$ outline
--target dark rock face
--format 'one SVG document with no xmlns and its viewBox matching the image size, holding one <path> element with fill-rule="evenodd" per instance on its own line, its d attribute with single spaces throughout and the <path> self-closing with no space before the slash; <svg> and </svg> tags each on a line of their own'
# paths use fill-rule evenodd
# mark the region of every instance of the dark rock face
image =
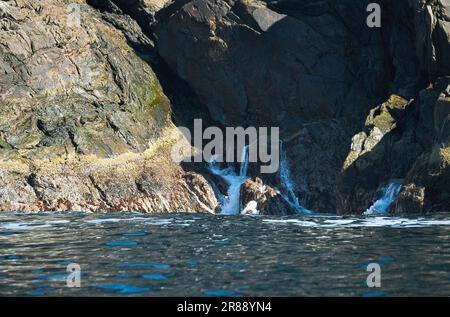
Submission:
<svg viewBox="0 0 450 317">
<path fill-rule="evenodd" d="M 379 186 L 395 178 L 405 178 L 405 184 L 396 202 L 392 207 L 394 212 L 417 212 L 439 210 L 448 210 L 448 191 L 443 182 L 448 178 L 448 162 L 447 155 L 449 148 L 448 114 L 450 110 L 450 104 L 447 95 L 448 79 L 443 78 L 433 86 L 421 91 L 418 97 L 409 102 L 397 96 L 391 96 L 388 101 L 372 110 L 366 120 L 365 130 L 355 135 L 352 140 L 351 150 L 344 164 L 345 169 L 341 174 L 338 181 L 340 210 L 351 211 L 360 206 L 369 206 L 378 198 L 374 196 Z"/>
<path fill-rule="evenodd" d="M 384 93 L 388 76 L 388 66 L 384 58 L 384 50 L 372 50 L 373 46 L 383 46 L 380 31 L 358 31 L 365 22 L 365 12 L 364 1 L 359 3 L 352 11 L 359 12 L 355 18 L 355 26 L 351 29 L 341 21 L 341 17 L 325 12 L 319 16 L 305 16 L 287 15 L 273 11 L 260 1 L 210 1 L 198 0 L 188 2 L 166 20 L 161 22 L 156 34 L 158 39 L 158 51 L 164 60 L 184 79 L 193 87 L 216 120 L 228 125 L 257 124 L 281 124 L 285 131 L 297 131 L 299 123 L 314 120 L 332 119 L 347 110 L 356 115 L 376 101 L 378 96 Z M 348 8 L 342 7 L 343 12 Z"/>
<path fill-rule="evenodd" d="M 151 46 L 152 42 L 144 34 L 137 23 L 129 17 L 119 14 L 103 15 L 82 1 L 76 1 L 70 5 L 66 1 L 52 0 L 39 1 L 19 0 L 0 2 L 0 210 L 83 210 L 92 211 L 133 210 L 150 212 L 171 211 L 213 211 L 217 203 L 211 189 L 201 175 L 185 172 L 169 158 L 170 146 L 180 138 L 171 121 L 171 106 L 151 68 L 133 50 L 132 45 Z"/>
<path fill-rule="evenodd" d="M 436 134 L 427 128 L 434 126 L 433 111 L 430 107 L 419 115 L 420 103 L 433 104 L 432 99 L 441 93 L 435 90 L 419 94 L 420 90 L 435 82 L 436 78 L 450 74 L 448 66 L 449 54 L 448 3 L 444 1 L 381 1 L 382 13 L 382 28 L 366 28 L 367 4 L 371 1 L 305 1 L 283 0 L 275 1 L 191 0 L 167 7 L 170 14 L 164 15 L 163 9 L 155 31 L 159 54 L 179 76 L 188 82 L 215 119 L 226 125 L 280 126 L 287 151 L 288 162 L 297 192 L 306 208 L 318 211 L 361 212 L 371 205 L 380 186 L 391 178 L 405 178 L 412 181 L 411 173 L 431 173 L 430 167 L 414 167 L 418 156 L 430 157 L 428 152 L 435 142 Z M 434 211 L 445 210 L 445 189 L 433 181 L 435 194 L 424 192 L 425 210 Z M 448 143 L 444 140 L 433 153 L 439 163 L 438 174 L 445 178 L 448 169 L 440 157 L 448 150 Z M 430 203 L 437 198 L 441 203 Z M 407 194 L 402 190 L 401 197 Z"/>
<path fill-rule="evenodd" d="M 418 212 L 445 211 L 450 210 L 450 190 L 448 185 L 450 178 L 450 91 L 450 78 L 446 78 L 436 84 L 435 86 L 421 92 L 418 101 L 418 107 L 414 118 L 417 125 L 412 127 L 413 131 L 409 134 L 422 141 L 425 149 L 422 154 L 418 156 L 411 168 L 406 175 L 405 184 L 392 210 L 397 213 L 403 213 L 412 210 Z M 422 119 L 423 116 L 432 117 L 427 120 Z M 429 126 L 423 126 L 424 122 L 429 123 Z M 408 141 L 412 142 L 413 140 L 409 138 Z"/>
</svg>

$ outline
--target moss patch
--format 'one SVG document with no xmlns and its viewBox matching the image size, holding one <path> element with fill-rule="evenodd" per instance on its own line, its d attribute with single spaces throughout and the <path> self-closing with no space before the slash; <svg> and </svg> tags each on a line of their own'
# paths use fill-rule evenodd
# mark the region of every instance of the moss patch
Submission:
<svg viewBox="0 0 450 317">
<path fill-rule="evenodd" d="M 384 134 L 390 131 L 395 125 L 396 121 L 392 114 L 390 110 L 398 109 L 403 110 L 407 106 L 408 102 L 407 100 L 399 96 L 395 95 L 391 95 L 389 99 L 381 105 L 371 110 L 369 116 L 367 117 L 365 125 L 368 126 L 376 126 Z"/>
<path fill-rule="evenodd" d="M 435 146 L 430 154 L 429 159 L 429 165 L 441 168 L 445 168 L 449 166 L 450 164 L 450 147 L 442 148 L 438 146 Z"/>
<path fill-rule="evenodd" d="M 407 106 L 408 102 L 407 100 L 400 96 L 396 95 L 391 95 L 387 102 L 383 104 L 390 108 L 403 109 Z"/>
<path fill-rule="evenodd" d="M 441 157 L 444 164 L 444 167 L 446 167 L 450 165 L 450 147 L 446 147 L 448 148 L 441 148 L 439 152 L 440 156 Z"/>
</svg>

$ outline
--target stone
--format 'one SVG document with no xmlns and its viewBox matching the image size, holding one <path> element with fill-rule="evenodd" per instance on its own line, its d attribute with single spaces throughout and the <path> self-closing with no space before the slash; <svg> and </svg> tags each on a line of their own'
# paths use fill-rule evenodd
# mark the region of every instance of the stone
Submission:
<svg viewBox="0 0 450 317">
<path fill-rule="evenodd" d="M 248 179 L 241 185 L 240 192 L 240 203 L 242 214 L 280 215 L 296 214 L 291 206 L 283 199 L 278 191 L 269 186 L 263 184 L 263 181 L 257 177 L 254 179 Z"/>
</svg>

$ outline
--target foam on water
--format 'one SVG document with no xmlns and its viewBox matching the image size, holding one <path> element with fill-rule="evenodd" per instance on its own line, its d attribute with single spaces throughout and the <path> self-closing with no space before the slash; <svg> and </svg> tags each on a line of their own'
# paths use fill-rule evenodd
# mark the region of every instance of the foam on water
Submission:
<svg viewBox="0 0 450 317">
<path fill-rule="evenodd" d="M 90 220 L 87 220 L 88 223 L 97 224 L 106 223 L 111 222 L 111 223 L 127 221 L 148 221 L 149 219 L 150 218 L 138 217 L 134 217 L 130 218 L 102 218 Z"/>
<path fill-rule="evenodd" d="M 8 230 L 34 230 L 38 229 L 47 228 L 51 227 L 51 224 L 41 224 L 41 225 L 29 223 L 20 222 L 16 222 L 14 223 L 9 223 L 5 225 L 0 226 L 0 228 Z"/>
<path fill-rule="evenodd" d="M 263 223 L 278 225 L 285 225 L 290 224 L 302 227 L 340 228 L 374 227 L 410 228 L 417 227 L 442 226 L 450 226 L 450 220 L 419 218 L 415 219 L 411 218 L 393 217 L 371 217 L 361 218 L 339 219 L 329 219 L 310 217 L 310 220 L 296 219 L 263 219 Z"/>
<path fill-rule="evenodd" d="M 120 217 L 114 218 L 110 217 L 108 218 L 99 218 L 86 220 L 82 220 L 86 223 L 94 225 L 101 225 L 111 223 L 127 222 L 128 223 L 138 222 L 146 225 L 159 226 L 165 226 L 169 225 L 180 226 L 190 226 L 196 219 L 179 220 L 181 219 L 168 218 L 144 217 Z M 36 230 L 52 228 L 64 228 L 64 225 L 72 223 L 70 220 L 57 219 L 53 220 L 20 222 L 8 222 L 3 224 L 0 216 L 0 229 L 19 231 L 22 230 Z M 44 217 L 52 216 L 48 212 Z M 60 214 L 55 213 L 54 216 L 59 216 Z"/>
<path fill-rule="evenodd" d="M 297 216 L 292 218 L 276 219 L 263 217 L 259 218 L 262 223 L 273 225 L 293 225 L 303 227 L 330 228 L 338 228 L 379 227 L 406 228 L 440 226 L 450 226 L 450 219 L 445 219 L 426 217 L 411 218 L 387 216 L 342 216 L 322 214 Z M 188 227 L 195 224 L 198 221 L 202 221 L 206 215 L 201 216 L 188 219 L 179 219 L 175 216 L 169 217 L 165 216 L 159 217 L 152 216 L 146 217 L 131 217 L 103 218 L 84 220 L 80 220 L 87 224 L 94 225 L 123 222 L 163 227 Z M 8 215 L 4 214 L 0 216 L 0 229 L 10 231 L 48 230 L 53 228 L 62 229 L 71 225 L 72 221 L 59 219 L 47 219 L 43 221 L 11 222 L 2 223 L 2 217 Z M 54 214 L 55 218 L 61 216 L 61 214 Z M 52 217 L 50 213 L 44 217 Z M 88 217 L 98 217 L 93 214 Z"/>
</svg>

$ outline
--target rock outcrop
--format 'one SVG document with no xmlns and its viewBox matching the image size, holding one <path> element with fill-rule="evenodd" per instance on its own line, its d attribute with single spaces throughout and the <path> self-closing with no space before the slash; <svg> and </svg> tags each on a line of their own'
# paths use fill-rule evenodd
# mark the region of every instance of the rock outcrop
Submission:
<svg viewBox="0 0 450 317">
<path fill-rule="evenodd" d="M 171 106 L 151 68 L 133 49 L 132 44 L 151 45 L 151 41 L 144 34 L 137 23 L 127 16 L 106 17 L 83 1 L 46 0 L 42 1 L 18 0 L 0 2 L 0 210 L 75 210 L 98 211 L 128 210 L 151 212 L 174 211 L 213 211 L 217 204 L 211 188 L 201 175 L 186 172 L 170 159 L 170 145 L 182 138 L 171 121 Z"/>
<path fill-rule="evenodd" d="M 379 1 L 382 8 L 382 28 L 370 28 L 366 26 L 368 1 L 319 1 L 193 0 L 176 2 L 160 12 L 155 31 L 158 53 L 171 69 L 188 83 L 207 107 L 213 118 L 226 125 L 280 126 L 290 169 L 297 191 L 305 207 L 317 211 L 331 211 L 360 213 L 369 207 L 378 189 L 391 178 L 414 178 L 410 174 L 422 169 L 418 167 L 412 169 L 418 155 L 428 156 L 429 147 L 434 144 L 433 134 L 426 130 L 433 122 L 432 108 L 418 118 L 410 105 L 422 103 L 419 92 L 443 76 L 449 75 L 449 5 L 447 1 Z M 428 204 L 429 208 L 409 211 L 441 211 L 448 207 L 441 203 Z M 430 136 L 427 146 L 413 138 L 413 134 Z M 449 144 L 443 142 L 435 153 L 446 153 Z M 429 200 L 444 196 L 445 188 L 441 188 Z M 445 177 L 448 168 L 440 164 L 439 174 Z M 260 175 L 266 183 L 275 181 L 271 176 Z M 404 120 L 410 126 L 397 128 Z M 420 121 L 415 125 L 410 121 L 414 117 Z M 407 194 L 407 183 L 400 197 Z"/>
<path fill-rule="evenodd" d="M 255 214 L 268 215 L 286 215 L 295 214 L 296 212 L 282 197 L 278 191 L 271 187 L 263 184 L 263 181 L 257 177 L 254 179 L 248 179 L 241 185 L 240 194 L 240 202 L 242 213 L 245 214 Z"/>
<path fill-rule="evenodd" d="M 404 184 L 390 211 L 398 213 L 449 211 L 449 150 L 450 3 L 446 0 L 381 0 L 382 28 L 366 27 L 367 5 L 373 1 L 293 0 L 260 1 L 255 0 L 75 0 L 70 2 L 63 0 L 17 0 L 0 2 L 0 210 L 38 210 L 81 210 L 215 211 L 218 203 L 212 189 L 225 194 L 226 188 L 212 184 L 214 179 L 200 165 L 189 169 L 170 160 L 170 146 L 182 137 L 174 128 L 173 120 L 189 124 L 197 116 L 221 126 L 280 126 L 285 160 L 296 194 L 305 208 L 319 212 L 361 213 L 371 205 L 382 187 L 392 179 L 404 179 Z M 241 189 L 241 209 L 257 210 L 263 214 L 288 214 L 293 212 L 274 188 L 280 188 L 281 175 L 260 175 L 250 167 L 250 176 L 260 178 L 246 181 Z"/>
<path fill-rule="evenodd" d="M 392 209 L 394 213 L 445 211 L 450 210 L 450 188 L 448 185 L 450 178 L 450 78 L 446 78 L 439 82 L 434 86 L 421 92 L 419 98 L 416 112 L 414 117 L 416 125 L 411 127 L 408 137 L 403 142 L 413 142 L 417 140 L 422 145 L 425 150 L 415 159 L 411 168 L 407 173 L 405 179 L 405 183 Z"/>
<path fill-rule="evenodd" d="M 447 94 L 449 79 L 443 78 L 432 86 L 420 92 L 418 97 L 408 102 L 404 99 L 397 96 L 391 96 L 388 101 L 370 111 L 365 124 L 365 130 L 353 136 L 351 149 L 345 162 L 338 183 L 340 203 L 339 209 L 349 212 L 363 206 L 371 205 L 377 199 L 376 194 L 379 188 L 395 178 L 405 178 L 404 186 L 397 200 L 392 207 L 392 211 L 399 213 L 412 212 L 420 212 L 438 210 L 444 211 L 448 209 L 449 194 L 448 187 L 443 184 L 448 177 L 449 126 L 448 117 L 450 110 L 450 105 Z"/>
</svg>

